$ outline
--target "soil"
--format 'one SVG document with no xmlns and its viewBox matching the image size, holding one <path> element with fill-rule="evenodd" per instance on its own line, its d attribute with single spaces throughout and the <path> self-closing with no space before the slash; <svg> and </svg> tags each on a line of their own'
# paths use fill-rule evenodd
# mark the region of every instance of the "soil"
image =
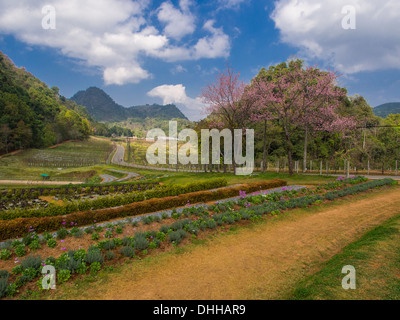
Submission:
<svg viewBox="0 0 400 320">
<path fill-rule="evenodd" d="M 248 228 L 242 228 L 225 236 L 218 236 L 204 245 L 190 247 L 181 254 L 164 254 L 144 261 L 123 266 L 118 273 L 111 274 L 108 280 L 92 283 L 84 292 L 78 291 L 72 298 L 71 291 L 67 298 L 77 299 L 134 300 L 152 299 L 178 300 L 207 299 L 235 300 L 246 299 L 278 299 L 289 292 L 299 280 L 308 274 L 317 270 L 322 262 L 327 260 L 340 251 L 345 246 L 357 239 L 364 233 L 395 215 L 400 214 L 400 188 L 393 188 L 356 201 L 339 200 L 333 207 L 307 211 L 301 210 L 287 216 L 283 219 L 271 219 L 266 223 L 255 224 Z"/>
</svg>

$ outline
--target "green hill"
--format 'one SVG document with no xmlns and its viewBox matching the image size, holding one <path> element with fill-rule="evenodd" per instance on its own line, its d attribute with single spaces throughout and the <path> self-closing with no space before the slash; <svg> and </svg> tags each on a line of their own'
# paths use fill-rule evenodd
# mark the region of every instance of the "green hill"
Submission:
<svg viewBox="0 0 400 320">
<path fill-rule="evenodd" d="M 59 89 L 55 87 L 50 88 L 23 68 L 18 68 L 7 56 L 0 52 L 0 155 L 12 151 L 27 148 L 40 148 L 50 146 L 71 139 L 78 140 L 85 139 L 91 132 L 90 123 L 91 119 L 84 108 L 69 100 L 59 95 Z"/>
<path fill-rule="evenodd" d="M 380 117 L 385 118 L 390 114 L 400 114 L 400 102 L 396 103 L 389 103 L 383 104 L 374 108 L 374 114 Z"/>
<path fill-rule="evenodd" d="M 118 104 L 106 93 L 102 90 L 96 87 L 91 87 L 84 91 L 80 91 L 74 95 L 71 99 L 80 105 L 85 106 L 89 114 L 97 121 L 116 122 L 124 121 L 130 118 L 140 118 L 138 119 L 155 118 L 165 120 L 169 120 L 177 118 L 180 119 L 187 119 L 183 113 L 174 105 L 169 105 L 163 106 L 155 104 L 154 105 L 136 106 L 126 108 Z"/>
</svg>

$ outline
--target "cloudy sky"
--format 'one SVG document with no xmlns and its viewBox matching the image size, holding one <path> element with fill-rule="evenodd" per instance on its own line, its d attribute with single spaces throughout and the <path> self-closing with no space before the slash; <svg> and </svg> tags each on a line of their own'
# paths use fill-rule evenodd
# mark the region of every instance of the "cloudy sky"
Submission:
<svg viewBox="0 0 400 320">
<path fill-rule="evenodd" d="M 350 95 L 363 95 L 373 107 L 383 103 L 400 101 L 400 0 L 390 0 L 207 0 L 201 1 L 181 0 L 0 0 L 0 50 L 6 54 L 20 67 L 24 67 L 50 86 L 59 86 L 61 94 L 69 98 L 78 91 L 94 85 L 103 89 L 118 103 L 125 106 L 158 103 L 175 103 L 183 108 L 192 119 L 202 118 L 202 103 L 198 97 L 203 87 L 214 80 L 217 72 L 224 69 L 227 61 L 236 71 L 240 72 L 242 80 L 249 82 L 261 68 L 277 64 L 292 58 L 301 58 L 309 65 L 336 71 L 341 74 L 340 85 L 347 87 Z"/>
</svg>

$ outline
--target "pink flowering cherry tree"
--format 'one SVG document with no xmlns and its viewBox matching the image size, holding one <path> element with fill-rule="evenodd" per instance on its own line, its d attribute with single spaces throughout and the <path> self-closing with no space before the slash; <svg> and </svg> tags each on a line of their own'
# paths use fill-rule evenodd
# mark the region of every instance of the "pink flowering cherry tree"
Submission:
<svg viewBox="0 0 400 320">
<path fill-rule="evenodd" d="M 281 127 L 285 136 L 289 167 L 289 173 L 293 175 L 293 151 L 292 136 L 298 129 L 306 131 L 306 137 L 309 131 L 324 131 L 331 132 L 351 129 L 356 123 L 350 118 L 342 118 L 336 111 L 342 100 L 346 95 L 346 91 L 336 85 L 337 73 L 322 71 L 314 67 L 303 68 L 302 60 L 297 60 L 271 67 L 267 70 L 263 69 L 252 81 L 251 85 L 245 90 L 245 100 L 250 101 L 252 108 L 252 121 L 265 121 L 272 120 L 278 123 Z"/>
</svg>

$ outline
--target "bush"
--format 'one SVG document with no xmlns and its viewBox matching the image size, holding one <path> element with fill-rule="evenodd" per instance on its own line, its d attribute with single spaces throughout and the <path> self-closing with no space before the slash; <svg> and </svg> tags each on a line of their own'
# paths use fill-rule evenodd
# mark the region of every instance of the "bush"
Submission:
<svg viewBox="0 0 400 320">
<path fill-rule="evenodd" d="M 17 256 L 18 257 L 22 257 L 26 255 L 26 251 L 25 246 L 24 244 L 21 244 L 16 247 L 15 248 L 15 253 Z"/>
<path fill-rule="evenodd" d="M 98 249 L 93 249 L 89 250 L 88 248 L 88 251 L 85 257 L 85 261 L 90 265 L 95 262 L 99 262 L 101 264 L 105 263 L 104 262 L 104 257 L 100 250 Z"/>
<path fill-rule="evenodd" d="M 73 231 L 75 232 L 71 232 L 72 236 L 76 238 L 82 238 L 84 236 L 84 232 L 80 229 L 77 230 Z"/>
<path fill-rule="evenodd" d="M 36 240 L 32 241 L 29 245 L 29 248 L 33 251 L 37 250 L 41 248 L 41 246 L 38 240 Z"/>
<path fill-rule="evenodd" d="M 160 232 L 157 233 L 156 238 L 157 239 L 162 242 L 166 240 L 166 235 L 165 233 L 160 231 Z"/>
<path fill-rule="evenodd" d="M 180 229 L 180 230 L 173 232 L 169 233 L 169 235 L 168 236 L 170 241 L 175 244 L 179 244 L 185 237 L 186 236 L 186 232 L 184 230 Z"/>
<path fill-rule="evenodd" d="M 163 219 L 164 220 L 169 218 L 169 216 L 165 211 L 163 214 L 162 212 L 161 219 Z"/>
<path fill-rule="evenodd" d="M 122 239 L 122 245 L 125 246 L 131 246 L 133 243 L 133 239 L 129 237 L 126 237 Z"/>
<path fill-rule="evenodd" d="M 6 270 L 0 270 L 0 279 L 8 279 L 10 275 L 10 273 Z"/>
<path fill-rule="evenodd" d="M 133 245 L 135 249 L 140 251 L 145 250 L 149 247 L 149 241 L 143 236 L 138 234 L 134 236 Z"/>
<path fill-rule="evenodd" d="M 124 257 L 133 258 L 135 256 L 135 252 L 133 248 L 130 246 L 126 246 L 122 247 L 120 251 L 121 253 Z"/>
<path fill-rule="evenodd" d="M 111 260 L 115 259 L 115 253 L 111 251 L 107 251 L 106 256 L 107 260 Z"/>
<path fill-rule="evenodd" d="M 53 239 L 53 235 L 51 233 L 47 232 L 46 231 L 43 235 L 44 240 L 49 241 L 47 240 Z"/>
<path fill-rule="evenodd" d="M 105 237 L 111 239 L 109 238 L 113 238 L 113 232 L 111 230 L 107 230 L 105 233 Z"/>
<path fill-rule="evenodd" d="M 66 228 L 62 228 L 58 230 L 57 233 L 57 238 L 61 240 L 63 240 L 67 237 L 69 233 L 68 230 L 64 229 Z"/>
<path fill-rule="evenodd" d="M 21 265 L 24 270 L 30 268 L 37 270 L 41 267 L 42 263 L 42 258 L 39 256 L 35 256 L 31 255 L 27 257 L 22 261 L 21 260 Z"/>
<path fill-rule="evenodd" d="M 52 239 L 47 240 L 47 246 L 50 248 L 55 248 L 57 246 L 57 242 L 56 239 L 50 238 Z"/>
<path fill-rule="evenodd" d="M 22 266 L 20 265 L 17 266 L 12 269 L 12 273 L 16 275 L 21 274 L 23 270 Z"/>
<path fill-rule="evenodd" d="M 99 262 L 93 262 L 90 266 L 90 273 L 93 274 L 97 274 L 101 269 L 101 263 Z"/>
<path fill-rule="evenodd" d="M 117 247 L 122 246 L 122 239 L 118 238 L 115 238 L 112 240 L 116 248 Z"/>
<path fill-rule="evenodd" d="M 69 270 L 65 269 L 61 270 L 57 273 L 57 279 L 59 283 L 63 283 L 69 280 L 71 276 L 71 272 Z"/>
<path fill-rule="evenodd" d="M 87 266 L 86 266 L 85 262 L 82 261 L 78 268 L 76 270 L 77 273 L 80 274 L 85 274 L 89 267 Z"/>
<path fill-rule="evenodd" d="M 143 224 L 148 225 L 152 223 L 153 221 L 153 217 L 151 216 L 146 216 L 148 217 L 144 217 L 142 220 Z"/>
<path fill-rule="evenodd" d="M 99 234 L 97 233 L 93 233 L 91 237 L 91 238 L 93 241 L 97 241 L 99 238 Z"/>
<path fill-rule="evenodd" d="M 122 234 L 123 232 L 123 227 L 122 226 L 118 226 L 115 231 L 116 231 L 117 234 Z"/>
<path fill-rule="evenodd" d="M 4 249 L 0 251 L 0 259 L 2 260 L 6 260 L 10 259 L 11 255 L 12 257 L 12 253 L 11 251 L 7 249 Z"/>
<path fill-rule="evenodd" d="M 38 275 L 38 270 L 34 268 L 30 267 L 31 268 L 24 269 L 22 273 L 25 278 L 29 281 L 31 281 L 37 277 Z"/>
<path fill-rule="evenodd" d="M 115 249 L 116 246 L 114 241 L 112 240 L 105 240 L 100 243 L 100 245 L 103 250 L 107 250 L 107 251 Z"/>
<path fill-rule="evenodd" d="M 9 288 L 8 280 L 4 278 L 1 278 L 0 281 L 0 298 L 2 298 L 6 296 L 8 292 L 8 286 Z"/>
</svg>

